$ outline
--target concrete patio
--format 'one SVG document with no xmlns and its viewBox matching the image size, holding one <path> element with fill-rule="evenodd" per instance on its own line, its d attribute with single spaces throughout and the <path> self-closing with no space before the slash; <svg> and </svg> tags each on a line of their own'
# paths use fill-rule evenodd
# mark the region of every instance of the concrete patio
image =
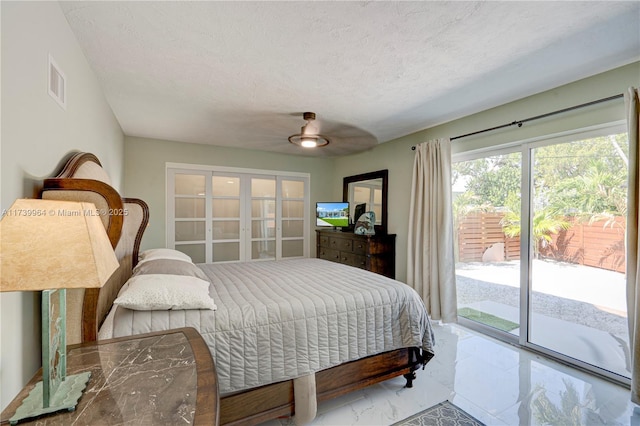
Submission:
<svg viewBox="0 0 640 426">
<path fill-rule="evenodd" d="M 624 274 L 597 268 L 549 260 L 534 260 L 532 270 L 533 280 L 531 334 L 531 342 L 581 360 L 624 376 L 629 376 L 629 351 L 626 310 L 626 299 Z M 474 262 L 457 264 L 456 275 L 459 307 L 469 307 L 519 324 L 520 285 L 520 269 L 519 260 L 491 263 Z M 519 335 L 519 328 L 510 333 Z"/>
</svg>

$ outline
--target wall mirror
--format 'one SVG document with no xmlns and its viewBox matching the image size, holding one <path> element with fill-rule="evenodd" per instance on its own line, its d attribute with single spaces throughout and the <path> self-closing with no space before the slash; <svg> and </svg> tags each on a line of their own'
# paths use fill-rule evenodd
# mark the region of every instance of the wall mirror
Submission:
<svg viewBox="0 0 640 426">
<path fill-rule="evenodd" d="M 359 218 L 354 216 L 356 212 L 375 211 L 376 221 L 375 227 L 376 233 L 387 234 L 387 204 L 388 182 L 388 169 L 373 172 L 350 176 L 344 178 L 343 189 L 343 201 L 348 201 L 350 204 L 350 219 L 354 224 Z"/>
</svg>

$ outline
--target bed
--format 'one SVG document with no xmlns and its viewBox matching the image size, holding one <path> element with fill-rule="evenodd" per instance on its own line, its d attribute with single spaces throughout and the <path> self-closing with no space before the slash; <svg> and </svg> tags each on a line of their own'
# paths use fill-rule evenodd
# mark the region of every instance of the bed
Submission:
<svg viewBox="0 0 640 426">
<path fill-rule="evenodd" d="M 404 284 L 367 271 L 318 259 L 301 259 L 205 265 L 196 265 L 167 249 L 139 252 L 140 239 L 148 221 L 148 210 L 141 200 L 123 199 L 111 188 L 97 158 L 88 153 L 78 153 L 71 158 L 58 176 L 44 182 L 43 197 L 91 201 L 106 214 L 103 221 L 122 266 L 102 289 L 96 292 L 85 291 L 69 296 L 68 309 L 78 313 L 68 318 L 76 323 L 71 332 L 71 342 L 123 336 L 188 326 L 196 328 L 205 339 L 216 363 L 221 396 L 220 424 L 255 424 L 281 416 L 295 415 L 301 424 L 315 416 L 315 403 L 403 374 L 410 388 L 416 371 L 433 357 L 433 336 L 428 315 L 417 293 Z M 172 305 L 190 309 L 151 309 L 147 303 L 164 303 L 134 291 L 144 287 L 137 282 L 154 283 L 168 289 L 174 303 L 173 292 L 182 289 L 176 282 L 194 284 L 193 289 L 180 296 L 188 298 L 199 293 L 196 302 L 204 305 Z"/>
</svg>

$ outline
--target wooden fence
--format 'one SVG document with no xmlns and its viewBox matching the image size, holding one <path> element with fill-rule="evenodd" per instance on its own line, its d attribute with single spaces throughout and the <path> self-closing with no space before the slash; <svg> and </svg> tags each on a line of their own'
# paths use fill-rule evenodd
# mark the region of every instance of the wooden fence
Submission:
<svg viewBox="0 0 640 426">
<path fill-rule="evenodd" d="M 478 212 L 467 214 L 460 222 L 458 228 L 458 252 L 459 256 L 458 261 L 466 262 L 481 261 L 484 253 L 488 248 L 495 244 L 503 243 L 505 246 L 505 260 L 512 260 L 520 258 L 520 237 L 510 238 L 505 235 L 502 229 L 501 221 L 504 215 L 501 213 L 490 213 Z"/>
<path fill-rule="evenodd" d="M 609 223 L 602 221 L 591 223 L 581 223 L 574 219 L 569 219 L 573 224 L 568 230 L 552 235 L 552 241 L 548 243 L 540 243 L 538 252 L 540 257 L 611 270 L 624 273 L 626 265 L 624 242 L 625 220 L 622 216 Z M 503 213 L 470 213 L 463 218 L 458 225 L 457 232 L 457 246 L 458 261 L 465 262 L 481 261 L 485 251 L 494 244 L 504 244 L 504 260 L 516 260 L 520 258 L 520 237 L 510 238 L 503 234 L 501 221 L 503 217 Z"/>
<path fill-rule="evenodd" d="M 592 266 L 624 273 L 626 266 L 625 247 L 624 243 L 625 237 L 626 220 L 622 217 L 618 217 L 610 223 L 606 221 L 599 221 L 592 223 L 582 223 L 572 220 L 573 224 L 568 230 L 552 235 L 552 242 L 546 247 L 540 247 L 540 255 L 547 258 L 551 258 L 577 264 Z"/>
</svg>

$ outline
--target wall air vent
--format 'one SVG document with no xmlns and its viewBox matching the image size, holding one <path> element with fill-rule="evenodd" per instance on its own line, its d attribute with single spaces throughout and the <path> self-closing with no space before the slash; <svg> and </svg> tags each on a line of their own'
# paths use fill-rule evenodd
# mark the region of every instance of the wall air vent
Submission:
<svg viewBox="0 0 640 426">
<path fill-rule="evenodd" d="M 49 55 L 48 72 L 48 94 L 66 111 L 66 77 L 52 57 L 53 56 Z"/>
</svg>

